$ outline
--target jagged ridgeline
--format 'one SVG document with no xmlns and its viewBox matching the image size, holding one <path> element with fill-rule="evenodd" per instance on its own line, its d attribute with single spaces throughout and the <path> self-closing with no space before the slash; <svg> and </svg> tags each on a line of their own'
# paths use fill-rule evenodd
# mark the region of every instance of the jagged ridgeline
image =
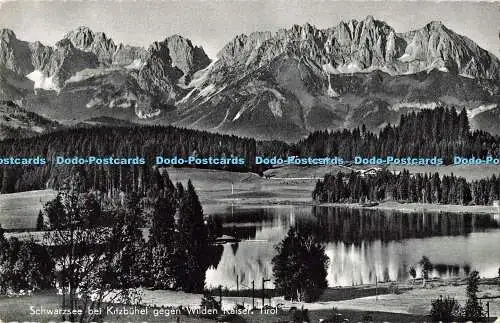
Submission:
<svg viewBox="0 0 500 323">
<path fill-rule="evenodd" d="M 191 155 L 206 156 L 237 156 L 245 159 L 246 163 L 242 165 L 206 166 L 231 171 L 249 171 L 259 173 L 265 170 L 265 166 L 255 164 L 255 156 L 276 156 L 285 158 L 292 155 L 321 157 L 330 156 L 339 156 L 346 160 L 350 160 L 357 156 L 431 157 L 436 156 L 443 158 L 445 163 L 451 163 L 453 156 L 474 157 L 499 156 L 500 138 L 483 131 L 470 131 L 465 109 L 458 113 L 454 108 L 439 108 L 410 113 L 401 117 L 399 125 L 387 125 L 378 135 L 362 128 L 332 132 L 328 131 L 317 131 L 295 144 L 289 144 L 277 141 L 259 141 L 252 139 L 173 127 L 155 126 L 113 126 L 87 127 L 60 130 L 30 138 L 7 139 L 0 142 L 0 156 L 38 156 L 46 158 L 49 162 L 46 166 L 5 166 L 1 168 L 2 193 L 39 189 L 49 187 L 57 189 L 68 176 L 74 167 L 50 163 L 59 155 L 68 156 L 135 156 L 144 157 L 146 161 L 145 165 L 135 166 L 113 166 L 91 165 L 78 167 L 85 175 L 87 188 L 103 190 L 123 189 L 128 190 L 144 190 L 156 156 L 173 156 L 186 157 Z"/>
<path fill-rule="evenodd" d="M 169 125 L 269 140 L 280 140 L 292 143 L 317 130 L 327 129 L 336 130 L 365 126 L 376 133 L 388 123 L 394 123 L 409 109 L 451 105 L 467 109 L 472 128 L 499 134 L 500 110 L 500 60 L 468 38 L 458 34 L 437 20 L 412 31 L 397 31 L 387 23 L 369 16 L 362 20 L 341 21 L 337 25 L 321 29 L 310 24 L 296 25 L 274 31 L 257 31 L 247 35 L 237 35 L 220 50 L 216 57 L 210 59 L 201 47 L 179 35 L 169 36 L 145 48 L 115 43 L 107 34 L 81 27 L 69 32 L 53 46 L 19 40 L 12 30 L 0 29 L 0 99 L 17 101 L 22 108 L 58 122 L 73 125 L 81 122 L 92 123 L 94 118 L 107 117 L 110 124 L 124 122 Z"/>
</svg>

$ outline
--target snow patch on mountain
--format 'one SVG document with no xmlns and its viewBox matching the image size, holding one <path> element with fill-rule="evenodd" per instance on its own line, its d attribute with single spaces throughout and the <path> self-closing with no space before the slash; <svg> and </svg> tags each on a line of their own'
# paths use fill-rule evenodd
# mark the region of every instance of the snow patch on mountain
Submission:
<svg viewBox="0 0 500 323">
<path fill-rule="evenodd" d="M 188 100 L 193 94 L 197 89 L 195 88 L 194 87 L 191 91 L 186 94 L 186 95 L 176 102 L 176 104 L 179 104 L 186 103 Z"/>
<path fill-rule="evenodd" d="M 323 64 L 322 67 L 323 71 L 330 74 L 339 74 L 339 71 L 330 63 L 326 64 Z"/>
<path fill-rule="evenodd" d="M 408 53 L 404 53 L 401 57 L 398 58 L 399 61 L 404 62 L 409 62 L 413 60 L 414 60 L 412 56 Z"/>
<path fill-rule="evenodd" d="M 471 110 L 467 111 L 467 114 L 469 118 L 473 118 L 479 114 L 496 108 L 498 107 L 498 104 L 490 104 L 486 105 L 481 105 L 478 107 Z"/>
<path fill-rule="evenodd" d="M 233 122 L 239 119 L 244 112 L 246 111 L 247 107 L 245 106 L 240 109 L 232 120 Z"/>
<path fill-rule="evenodd" d="M 141 119 L 147 119 L 155 117 L 161 114 L 161 110 L 159 109 L 154 110 L 150 112 L 148 112 L 141 110 L 136 107 L 135 112 L 138 118 Z"/>
<path fill-rule="evenodd" d="M 265 89 L 273 93 L 273 94 L 277 99 L 281 101 L 285 101 L 286 100 L 284 96 L 278 91 L 277 90 L 272 88 L 268 88 L 266 87 Z"/>
<path fill-rule="evenodd" d="M 50 76 L 45 75 L 42 71 L 38 70 L 35 70 L 27 75 L 26 76 L 27 78 L 34 82 L 34 89 L 38 88 L 46 90 L 58 90 L 57 86 L 54 84 L 53 80 L 53 76 L 48 77 Z"/>
<path fill-rule="evenodd" d="M 128 65 L 125 66 L 126 69 L 131 70 L 137 70 L 143 67 L 146 63 L 140 59 L 134 59 L 134 61 Z"/>
<path fill-rule="evenodd" d="M 121 69 L 118 67 L 112 67 L 110 68 L 88 68 L 77 72 L 73 75 L 65 82 L 66 84 L 80 82 L 91 78 L 105 75 L 110 74 L 108 73 Z"/>
<path fill-rule="evenodd" d="M 218 129 L 222 127 L 228 118 L 230 111 L 230 109 L 226 109 L 226 113 L 224 119 L 213 129 Z"/>
<path fill-rule="evenodd" d="M 338 98 L 340 96 L 331 86 L 330 84 L 327 90 L 327 95 L 330 97 L 334 98 Z"/>
<path fill-rule="evenodd" d="M 46 129 L 40 126 L 31 126 L 30 130 L 37 133 L 41 133 L 45 132 Z"/>
<path fill-rule="evenodd" d="M 327 73 L 332 74 L 347 74 L 366 71 L 368 72 L 368 70 L 364 70 L 360 67 L 358 63 L 354 62 L 350 62 L 349 64 L 340 65 L 335 68 L 331 63 L 326 64 L 322 65 L 322 69 Z"/>
<path fill-rule="evenodd" d="M 217 60 L 213 60 L 207 67 L 201 70 L 196 72 L 193 76 L 191 81 L 188 86 L 189 88 L 193 87 L 196 88 L 200 88 L 208 78 L 213 67 Z"/>
<path fill-rule="evenodd" d="M 460 73 L 459 75 L 463 77 L 469 78 L 470 79 L 474 79 L 474 76 L 471 75 L 466 73 Z"/>
<path fill-rule="evenodd" d="M 393 105 L 389 107 L 389 109 L 394 111 L 398 111 L 403 108 L 422 109 L 435 109 L 440 104 L 436 102 L 423 103 L 419 102 L 401 102 Z"/>
<path fill-rule="evenodd" d="M 215 86 L 214 84 L 210 84 L 205 87 L 201 89 L 197 97 L 205 97 L 215 92 L 216 90 Z"/>
<path fill-rule="evenodd" d="M 337 70 L 341 73 L 347 74 L 350 73 L 354 73 L 362 71 L 362 70 L 357 63 L 353 62 L 350 62 L 352 63 L 337 66 Z"/>
<path fill-rule="evenodd" d="M 93 98 L 86 104 L 86 108 L 89 109 L 103 104 L 103 100 L 100 98 Z"/>
<path fill-rule="evenodd" d="M 283 115 L 283 111 L 281 107 L 280 101 L 275 100 L 268 102 L 268 105 L 271 111 L 275 117 L 280 117 L 280 119 Z"/>
<path fill-rule="evenodd" d="M 328 85 L 327 94 L 328 96 L 336 98 L 340 96 L 332 87 L 331 84 L 331 79 L 329 74 L 328 79 Z"/>
</svg>

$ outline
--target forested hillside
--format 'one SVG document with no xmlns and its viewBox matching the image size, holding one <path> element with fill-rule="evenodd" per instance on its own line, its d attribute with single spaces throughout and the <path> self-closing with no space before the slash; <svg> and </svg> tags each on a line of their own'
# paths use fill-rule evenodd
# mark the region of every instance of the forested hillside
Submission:
<svg viewBox="0 0 500 323">
<path fill-rule="evenodd" d="M 87 127 L 60 131 L 40 136 L 35 139 L 11 139 L 0 142 L 0 155 L 5 157 L 14 156 L 22 157 L 31 156 L 39 156 L 45 158 L 49 162 L 43 166 L 3 166 L 0 170 L 3 173 L 1 191 L 3 193 L 44 188 L 46 186 L 57 189 L 68 176 L 75 167 L 81 172 L 85 173 L 86 187 L 109 191 L 113 189 L 122 189 L 141 190 L 145 185 L 154 160 L 155 156 L 184 157 L 195 154 L 199 156 L 239 156 L 245 158 L 254 158 L 256 151 L 256 144 L 255 140 L 170 127 L 138 127 Z M 49 161 L 55 160 L 56 156 L 79 157 L 98 156 L 131 157 L 140 156 L 147 162 L 143 165 L 81 165 L 77 166 L 57 165 Z M 219 168 L 235 171 L 258 171 L 245 165 L 226 165 Z"/>
<path fill-rule="evenodd" d="M 457 113 L 453 108 L 440 107 L 435 109 L 409 113 L 401 117 L 399 125 L 387 125 L 378 134 L 367 131 L 364 127 L 334 132 L 324 131 L 315 132 L 295 144 L 289 144 L 278 141 L 258 141 L 254 139 L 172 127 L 148 126 L 115 126 L 87 127 L 61 130 L 30 138 L 8 139 L 0 142 L 0 157 L 41 157 L 47 159 L 47 164 L 42 166 L 0 166 L 1 193 L 5 193 L 38 189 L 49 187 L 57 189 L 61 186 L 61 180 L 67 177 L 74 166 L 52 164 L 56 156 L 86 156 L 142 157 L 145 161 L 145 165 L 82 165 L 77 168 L 86 174 L 87 187 L 102 190 L 120 189 L 126 187 L 132 190 L 141 190 L 155 161 L 155 156 L 178 157 L 198 156 L 207 157 L 239 157 L 245 160 L 244 165 L 207 165 L 195 167 L 208 167 L 233 171 L 247 171 L 259 173 L 271 166 L 255 164 L 255 156 L 282 157 L 292 156 L 309 157 L 328 157 L 338 156 L 346 160 L 351 160 L 356 156 L 370 157 L 374 156 L 417 157 L 440 157 L 447 163 L 452 163 L 453 156 L 474 157 L 499 156 L 500 138 L 481 131 L 470 131 L 466 110 Z"/>
<path fill-rule="evenodd" d="M 404 202 L 434 203 L 438 204 L 483 205 L 491 205 L 494 201 L 499 199 L 500 193 L 500 178 L 494 175 L 490 178 L 468 182 L 462 177 L 458 177 L 452 174 L 440 176 L 438 173 L 410 174 L 406 169 L 397 175 L 387 170 L 383 170 L 373 175 L 366 175 L 356 172 L 348 174 L 340 172 L 334 175 L 330 174 L 325 175 L 323 181 L 318 181 L 313 192 L 313 199 L 319 202 L 328 202 L 332 203 L 349 202 L 355 203 L 359 202 L 393 200 Z"/>
<path fill-rule="evenodd" d="M 465 108 L 459 113 L 453 108 L 439 107 L 435 109 L 427 109 L 416 112 L 411 112 L 401 117 L 398 125 L 387 125 L 377 134 L 360 129 L 337 131 L 338 132 L 319 131 L 312 133 L 305 139 L 298 142 L 296 146 L 299 155 L 312 155 L 317 156 L 336 155 L 349 159 L 357 155 L 368 157 L 373 156 L 420 157 L 438 156 L 443 158 L 446 163 L 450 163 L 454 155 L 458 156 L 483 158 L 488 155 L 499 156 L 500 137 L 481 131 L 475 131 L 471 132 L 467 115 Z"/>
</svg>

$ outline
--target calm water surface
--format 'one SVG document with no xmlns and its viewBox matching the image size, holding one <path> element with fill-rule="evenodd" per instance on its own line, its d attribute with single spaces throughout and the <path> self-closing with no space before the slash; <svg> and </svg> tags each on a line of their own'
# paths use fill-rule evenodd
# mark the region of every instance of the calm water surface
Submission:
<svg viewBox="0 0 500 323">
<path fill-rule="evenodd" d="M 259 289 L 262 278 L 272 278 L 271 260 L 275 254 L 275 247 L 285 236 L 290 227 L 294 226 L 311 228 L 325 244 L 327 254 L 330 259 L 327 278 L 330 286 L 348 286 L 386 281 L 407 281 L 409 267 L 417 265 L 422 256 L 427 256 L 435 266 L 433 275 L 442 277 L 463 276 L 472 269 L 478 269 L 482 277 L 496 277 L 500 266 L 500 215 L 489 215 L 418 213 L 413 214 L 364 209 L 360 210 L 326 207 L 264 206 L 255 208 L 245 207 L 217 207 L 210 212 L 223 221 L 224 234 L 240 238 L 241 242 L 220 246 L 213 258 L 213 265 L 206 272 L 206 282 L 209 287 L 223 286 L 235 290 L 237 276 L 241 288 L 249 288 L 253 279 Z M 34 228 L 37 214 L 44 202 L 56 196 L 54 191 L 40 191 L 5 195 L 0 195 L 0 222 L 4 228 Z M 267 286 L 273 286 L 270 281 Z"/>
<path fill-rule="evenodd" d="M 403 281 L 409 279 L 408 270 L 410 266 L 417 266 L 423 255 L 427 256 L 435 266 L 432 275 L 441 277 L 464 276 L 472 269 L 478 269 L 482 277 L 497 277 L 500 264 L 500 235 L 499 216 L 462 214 L 403 213 L 374 210 L 360 210 L 324 207 L 261 207 L 257 208 L 231 207 L 215 215 L 223 221 L 224 233 L 241 239 L 240 243 L 224 244 L 221 257 L 207 272 L 206 278 L 208 287 L 224 286 L 230 289 L 236 289 L 236 280 L 238 276 L 240 288 L 250 287 L 253 279 L 256 283 L 256 287 L 260 288 L 262 278 L 272 278 L 271 260 L 276 252 L 274 246 L 282 240 L 291 226 L 310 227 L 326 245 L 326 252 L 330 260 L 327 279 L 330 286 L 348 286 L 371 283 L 377 281 Z"/>
</svg>

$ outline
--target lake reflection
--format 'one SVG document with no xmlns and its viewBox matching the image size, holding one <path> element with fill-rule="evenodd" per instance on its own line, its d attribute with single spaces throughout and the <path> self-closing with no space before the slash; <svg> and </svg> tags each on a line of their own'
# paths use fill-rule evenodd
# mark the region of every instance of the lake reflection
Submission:
<svg viewBox="0 0 500 323">
<path fill-rule="evenodd" d="M 221 285 L 231 289 L 236 289 L 236 278 L 240 280 L 240 288 L 250 287 L 253 279 L 256 283 L 256 287 L 260 288 L 262 278 L 272 278 L 271 260 L 275 253 L 274 246 L 282 240 L 291 226 L 310 227 L 326 245 L 326 252 L 331 260 L 327 278 L 330 286 L 347 286 L 371 283 L 377 281 L 402 281 L 408 279 L 408 268 L 416 264 L 425 254 L 435 265 L 434 276 L 446 277 L 464 275 L 472 269 L 478 269 L 482 277 L 493 277 L 497 275 L 500 264 L 500 232 L 498 216 L 461 214 L 403 213 L 364 209 L 360 210 L 324 207 L 278 207 L 244 208 L 229 207 L 224 213 L 215 215 L 224 222 L 224 233 L 242 239 L 240 243 L 224 245 L 221 258 L 217 265 L 207 271 L 207 286 L 214 287 Z"/>
</svg>

